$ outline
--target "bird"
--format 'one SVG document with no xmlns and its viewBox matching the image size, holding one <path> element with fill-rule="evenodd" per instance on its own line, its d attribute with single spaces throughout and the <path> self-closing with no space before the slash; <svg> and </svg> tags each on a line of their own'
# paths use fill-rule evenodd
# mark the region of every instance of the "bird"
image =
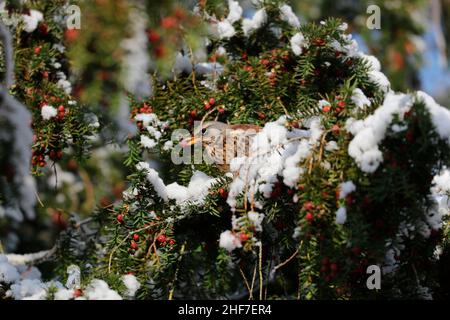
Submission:
<svg viewBox="0 0 450 320">
<path fill-rule="evenodd" d="M 223 172 L 229 172 L 230 168 L 230 163 L 235 157 L 250 156 L 250 147 L 254 137 L 261 130 L 260 126 L 252 124 L 236 124 L 232 125 L 217 121 L 201 122 L 194 130 L 193 136 L 182 140 L 180 143 L 182 147 L 186 147 L 194 145 L 200 145 L 205 149 L 207 157 L 206 162 L 210 164 L 214 164 Z"/>
</svg>

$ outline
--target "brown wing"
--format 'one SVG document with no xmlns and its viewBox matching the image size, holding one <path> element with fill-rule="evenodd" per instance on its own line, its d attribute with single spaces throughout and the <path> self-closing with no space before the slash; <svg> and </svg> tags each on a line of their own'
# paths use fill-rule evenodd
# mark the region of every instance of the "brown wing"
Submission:
<svg viewBox="0 0 450 320">
<path fill-rule="evenodd" d="M 237 124 L 235 125 L 230 125 L 231 129 L 236 130 L 253 130 L 257 132 L 259 132 L 261 129 L 261 127 L 257 125 L 251 124 Z"/>
</svg>

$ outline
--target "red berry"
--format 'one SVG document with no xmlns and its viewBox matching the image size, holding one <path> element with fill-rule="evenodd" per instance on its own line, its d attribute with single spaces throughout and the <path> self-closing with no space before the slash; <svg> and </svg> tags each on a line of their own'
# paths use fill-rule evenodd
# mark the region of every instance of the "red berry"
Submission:
<svg viewBox="0 0 450 320">
<path fill-rule="evenodd" d="M 116 218 L 118 222 L 122 223 L 124 219 L 124 218 L 123 214 L 118 214 Z"/>
<path fill-rule="evenodd" d="M 328 113 L 331 109 L 331 107 L 327 105 L 328 106 L 324 106 L 322 110 L 324 111 L 322 112 Z"/>
<path fill-rule="evenodd" d="M 247 241 L 249 238 L 249 236 L 245 233 L 241 232 L 243 233 L 240 233 L 240 240 L 243 242 Z"/>
<path fill-rule="evenodd" d="M 190 113 L 190 117 L 193 118 L 195 118 L 197 115 L 197 110 L 192 110 Z"/>
<path fill-rule="evenodd" d="M 205 110 L 209 110 L 211 107 L 210 103 L 209 102 L 205 100 L 203 103 L 204 104 L 204 108 Z"/>
<path fill-rule="evenodd" d="M 74 297 L 78 297 L 82 296 L 83 293 L 81 289 L 74 289 L 73 294 Z"/>
<path fill-rule="evenodd" d="M 43 78 L 47 78 L 46 79 L 50 76 L 49 75 L 48 71 L 44 71 L 42 74 Z"/>
<path fill-rule="evenodd" d="M 164 235 L 160 235 L 157 237 L 157 241 L 161 243 L 165 243 L 167 239 L 168 238 Z"/>
<path fill-rule="evenodd" d="M 169 241 L 169 245 L 172 246 L 175 244 L 175 240 L 174 239 L 170 239 Z"/>
<path fill-rule="evenodd" d="M 340 129 L 339 125 L 336 124 L 332 126 L 332 131 L 335 132 L 339 132 L 340 130 Z"/>
<path fill-rule="evenodd" d="M 352 251 L 353 254 L 358 256 L 359 254 L 360 256 L 361 250 L 359 247 L 353 247 L 351 251 Z"/>
<path fill-rule="evenodd" d="M 57 156 L 56 153 L 56 151 L 52 150 L 49 152 L 49 155 L 50 159 L 55 160 Z"/>
<path fill-rule="evenodd" d="M 131 249 L 136 250 L 138 249 L 138 244 L 133 240 L 132 239 L 130 246 Z"/>
<path fill-rule="evenodd" d="M 133 236 L 133 240 L 136 241 L 140 240 L 139 239 L 139 235 L 138 234 L 134 234 Z"/>
<path fill-rule="evenodd" d="M 71 42 L 77 39 L 79 34 L 78 30 L 76 29 L 67 29 L 64 34 L 65 38 L 70 42 Z"/>
<path fill-rule="evenodd" d="M 39 55 L 41 52 L 41 47 L 37 47 L 34 49 L 34 53 L 37 55 Z"/>
<path fill-rule="evenodd" d="M 57 159 L 61 159 L 63 156 L 63 151 L 62 150 L 58 150 L 56 153 L 56 155 Z"/>
<path fill-rule="evenodd" d="M 305 216 L 305 218 L 308 222 L 312 222 L 314 219 L 314 217 L 312 213 L 308 212 Z"/>
<path fill-rule="evenodd" d="M 261 62 L 262 65 L 266 66 L 271 62 L 267 59 L 262 59 Z"/>
<path fill-rule="evenodd" d="M 228 193 L 224 188 L 220 188 L 218 191 L 220 196 L 225 199 L 229 198 L 228 197 Z"/>
<path fill-rule="evenodd" d="M 58 110 L 60 113 L 64 113 L 65 111 L 65 107 L 62 105 L 61 104 L 58 108 Z"/>
<path fill-rule="evenodd" d="M 314 204 L 310 201 L 306 202 L 305 202 L 303 206 L 304 209 L 307 210 L 312 210 L 314 208 Z"/>
<path fill-rule="evenodd" d="M 153 43 L 157 42 L 159 41 L 161 37 L 157 31 L 152 30 L 148 32 L 148 37 L 150 42 Z"/>
<path fill-rule="evenodd" d="M 171 16 L 166 16 L 168 17 L 164 17 L 161 21 L 161 27 L 165 29 L 167 29 L 174 28 L 177 24 L 177 19 Z"/>
<path fill-rule="evenodd" d="M 338 269 L 338 267 L 336 263 L 331 263 L 330 266 L 330 268 L 332 272 L 336 272 Z"/>
<path fill-rule="evenodd" d="M 40 167 L 45 167 L 46 164 L 45 161 L 40 161 L 39 164 Z"/>
<path fill-rule="evenodd" d="M 220 114 L 224 114 L 225 113 L 225 109 L 224 108 L 220 108 L 216 110 L 219 111 Z"/>
<path fill-rule="evenodd" d="M 209 101 L 210 106 L 214 106 L 216 102 L 214 98 L 210 98 Z"/>
<path fill-rule="evenodd" d="M 44 23 L 40 23 L 38 28 L 41 33 L 45 35 L 49 34 L 48 33 L 48 25 Z"/>
</svg>

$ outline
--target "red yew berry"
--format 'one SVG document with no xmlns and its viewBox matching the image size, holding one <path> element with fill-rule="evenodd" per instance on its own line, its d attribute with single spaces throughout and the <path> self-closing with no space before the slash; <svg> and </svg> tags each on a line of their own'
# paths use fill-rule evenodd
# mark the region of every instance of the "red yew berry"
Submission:
<svg viewBox="0 0 450 320">
<path fill-rule="evenodd" d="M 176 18 L 171 16 L 166 16 L 168 17 L 164 17 L 161 21 L 161 27 L 165 29 L 167 29 L 174 28 L 177 24 L 177 20 Z"/>
<path fill-rule="evenodd" d="M 151 30 L 148 33 L 148 38 L 150 42 L 150 43 L 154 43 L 158 42 L 161 38 L 160 34 L 157 31 Z"/>
<path fill-rule="evenodd" d="M 246 242 L 249 238 L 249 236 L 245 233 L 241 232 L 243 233 L 240 233 L 240 239 L 242 242 Z"/>
<path fill-rule="evenodd" d="M 336 133 L 340 131 L 340 129 L 339 125 L 336 124 L 331 127 L 333 128 L 331 128 L 334 133 Z"/>
<path fill-rule="evenodd" d="M 37 56 L 38 55 L 41 53 L 42 48 L 39 46 L 40 47 L 36 47 L 34 50 L 34 52 Z"/>
<path fill-rule="evenodd" d="M 138 249 L 138 245 L 133 239 L 130 244 L 130 248 L 133 250 L 137 250 Z"/>
<path fill-rule="evenodd" d="M 337 104 L 338 107 L 340 108 L 344 108 L 346 105 L 347 104 L 343 101 L 339 101 Z"/>
<path fill-rule="evenodd" d="M 78 289 L 74 289 L 73 292 L 73 296 L 76 298 L 82 296 L 83 293 L 81 289 L 77 288 Z"/>
<path fill-rule="evenodd" d="M 40 23 L 38 27 L 38 29 L 43 35 L 47 35 L 48 33 L 48 25 L 45 23 Z"/>
<path fill-rule="evenodd" d="M 353 254 L 357 256 L 360 255 L 361 251 L 362 250 L 358 247 L 353 247 L 351 250 Z"/>
<path fill-rule="evenodd" d="M 324 106 L 322 110 L 324 110 L 322 111 L 326 113 L 330 112 L 331 108 L 329 105 L 325 105 L 327 106 Z"/>
<path fill-rule="evenodd" d="M 139 239 L 139 235 L 138 234 L 134 234 L 133 236 L 133 240 L 136 241 L 140 240 Z"/>
<path fill-rule="evenodd" d="M 221 107 L 219 108 L 218 109 L 219 114 L 224 114 L 225 113 L 225 109 Z"/>
<path fill-rule="evenodd" d="M 61 104 L 58 108 L 58 110 L 60 113 L 64 113 L 65 111 L 65 107 L 62 105 Z"/>
<path fill-rule="evenodd" d="M 67 29 L 64 34 L 65 38 L 66 39 L 70 42 L 71 42 L 77 39 L 79 35 L 79 33 L 77 29 Z"/>
<path fill-rule="evenodd" d="M 314 219 L 314 217 L 312 213 L 308 212 L 305 216 L 305 218 L 308 222 L 312 222 Z"/>
<path fill-rule="evenodd" d="M 209 110 L 211 107 L 210 103 L 209 102 L 205 100 L 203 103 L 204 104 L 204 108 L 205 110 Z"/>
<path fill-rule="evenodd" d="M 160 243 L 161 243 L 161 244 L 166 242 L 167 238 L 166 236 L 162 234 L 163 235 L 159 235 L 156 240 Z"/>
<path fill-rule="evenodd" d="M 209 101 L 210 106 L 214 106 L 216 102 L 214 98 L 210 98 Z"/>
<path fill-rule="evenodd" d="M 197 114 L 197 110 L 192 110 L 190 113 L 190 117 L 192 118 L 196 118 Z"/>
<path fill-rule="evenodd" d="M 175 244 L 175 240 L 174 239 L 170 239 L 169 241 L 169 245 L 172 246 Z"/>
<path fill-rule="evenodd" d="M 333 272 L 337 272 L 338 268 L 337 264 L 335 263 L 331 263 L 330 266 L 330 270 Z"/>
<path fill-rule="evenodd" d="M 303 205 L 303 208 L 306 210 L 312 210 L 314 208 L 314 204 L 310 201 L 307 201 L 309 202 L 305 202 Z"/>
<path fill-rule="evenodd" d="M 124 218 L 123 214 L 118 214 L 116 218 L 119 223 L 122 223 L 124 219 Z"/>
<path fill-rule="evenodd" d="M 220 188 L 218 191 L 219 195 L 224 199 L 227 199 L 228 197 L 228 193 L 224 188 Z"/>
</svg>

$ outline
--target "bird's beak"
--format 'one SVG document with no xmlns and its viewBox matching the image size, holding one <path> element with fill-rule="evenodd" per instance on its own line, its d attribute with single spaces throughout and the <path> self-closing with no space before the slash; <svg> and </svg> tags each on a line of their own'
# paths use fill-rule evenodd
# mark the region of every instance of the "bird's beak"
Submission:
<svg viewBox="0 0 450 320">
<path fill-rule="evenodd" d="M 191 137 L 189 138 L 183 139 L 180 143 L 181 147 L 186 147 L 196 144 L 198 140 L 197 141 L 196 137 Z"/>
</svg>

